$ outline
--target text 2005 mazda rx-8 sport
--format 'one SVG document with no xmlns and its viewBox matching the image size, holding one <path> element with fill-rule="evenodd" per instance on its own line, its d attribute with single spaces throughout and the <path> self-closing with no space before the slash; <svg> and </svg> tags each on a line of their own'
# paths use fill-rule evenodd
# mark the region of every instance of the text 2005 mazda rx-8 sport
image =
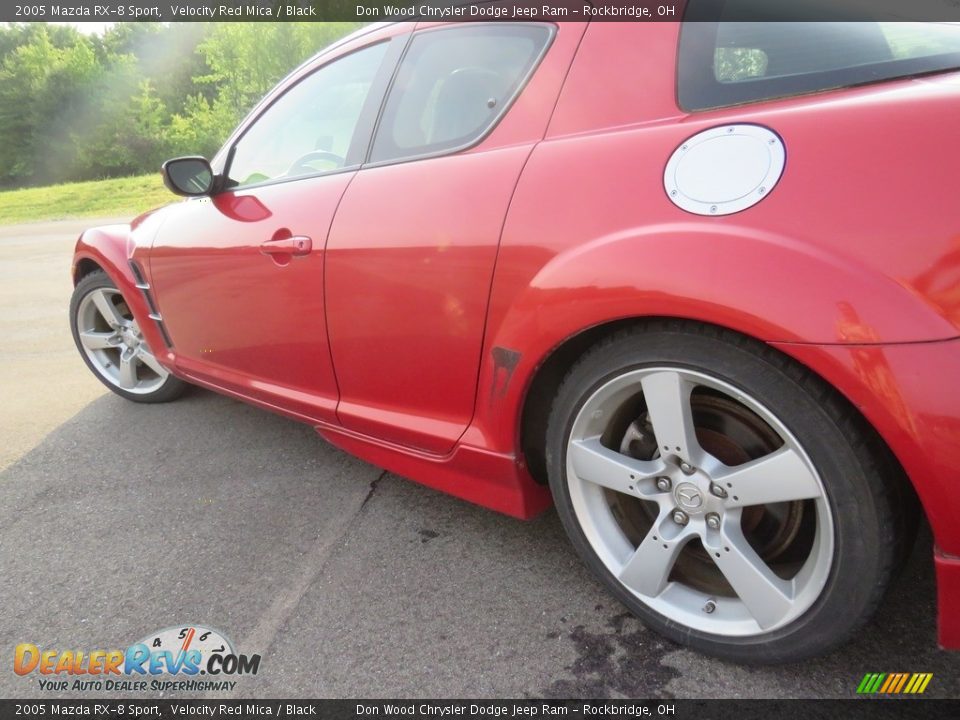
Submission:
<svg viewBox="0 0 960 720">
<path fill-rule="evenodd" d="M 163 166 L 168 187 L 189 198 L 121 225 L 86 230 L 76 245 L 71 321 L 78 349 L 93 372 L 117 394 L 141 403 L 173 400 L 187 383 L 205 386 L 309 423 L 330 442 L 391 471 L 503 513 L 527 519 L 554 503 L 574 548 L 611 593 L 659 633 L 708 653 L 743 662 L 779 662 L 825 652 L 851 636 L 873 613 L 925 517 L 935 537 L 941 645 L 960 646 L 960 219 L 957 172 L 960 162 L 960 41 L 955 30 L 933 24 L 676 23 L 406 24 L 366 27 L 298 68 L 257 106 L 212 161 L 181 157 Z"/>
</svg>

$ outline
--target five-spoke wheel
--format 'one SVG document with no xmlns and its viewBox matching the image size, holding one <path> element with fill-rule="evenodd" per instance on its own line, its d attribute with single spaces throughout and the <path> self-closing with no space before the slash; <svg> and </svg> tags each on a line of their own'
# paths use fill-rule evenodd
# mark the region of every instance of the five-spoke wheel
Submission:
<svg viewBox="0 0 960 720">
<path fill-rule="evenodd" d="M 815 398 L 804 385 L 820 390 L 817 381 L 763 345 L 744 344 L 739 337 L 681 324 L 671 331 L 635 331 L 618 335 L 585 356 L 564 381 L 552 411 L 547 438 L 550 479 L 560 515 L 577 549 L 599 576 L 636 613 L 672 638 L 739 661 L 789 659 L 819 652 L 845 636 L 872 610 L 892 565 L 893 538 L 880 539 L 894 512 L 884 486 L 889 482 L 862 452 L 863 437 L 852 437 L 836 424 L 854 411 L 832 395 Z M 840 517 L 836 508 L 849 506 L 854 499 L 854 517 Z"/>
<path fill-rule="evenodd" d="M 129 399 L 145 402 L 159 402 L 173 399 L 183 391 L 183 383 L 172 375 L 159 363 L 143 337 L 139 326 L 122 295 L 104 273 L 97 272 L 84 277 L 76 287 L 71 304 L 71 326 L 76 344 L 89 367 L 108 388 Z"/>
<path fill-rule="evenodd" d="M 567 478 L 575 513 L 597 554 L 623 584 L 664 616 L 690 627 L 728 635 L 745 635 L 782 626 L 809 608 L 827 580 L 832 559 L 833 537 L 831 514 L 820 479 L 797 441 L 770 411 L 745 394 L 705 374 L 678 367 L 653 367 L 623 373 L 597 389 L 581 407 L 571 432 L 567 452 Z M 621 432 L 623 405 L 636 404 L 637 417 Z"/>
</svg>

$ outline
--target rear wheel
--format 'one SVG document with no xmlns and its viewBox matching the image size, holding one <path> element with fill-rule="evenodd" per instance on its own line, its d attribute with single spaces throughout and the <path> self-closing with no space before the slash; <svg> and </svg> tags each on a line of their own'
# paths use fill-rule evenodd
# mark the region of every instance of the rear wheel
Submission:
<svg viewBox="0 0 960 720">
<path fill-rule="evenodd" d="M 185 383 L 172 375 L 158 362 L 143 337 L 139 327 L 121 293 L 102 270 L 86 275 L 77 285 L 72 296 L 70 311 L 71 328 L 76 345 L 88 367 L 113 392 L 135 402 L 154 403 L 170 401 L 180 396 L 185 388 Z"/>
<path fill-rule="evenodd" d="M 821 653 L 841 642 L 870 616 L 885 589 L 897 557 L 898 525 L 895 482 L 879 469 L 869 431 L 825 384 L 762 344 L 716 330 L 684 324 L 669 324 L 617 334 L 581 358 L 562 384 L 548 423 L 547 456 L 550 484 L 564 525 L 577 551 L 612 592 L 650 626 L 680 643 L 739 662 L 782 662 Z"/>
</svg>

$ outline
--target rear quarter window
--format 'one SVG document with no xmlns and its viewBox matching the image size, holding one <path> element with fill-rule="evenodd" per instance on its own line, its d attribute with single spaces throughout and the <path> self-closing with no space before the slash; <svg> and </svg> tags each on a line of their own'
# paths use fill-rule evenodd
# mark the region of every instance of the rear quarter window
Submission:
<svg viewBox="0 0 960 720">
<path fill-rule="evenodd" d="M 960 26 L 949 23 L 867 22 L 702 22 L 694 20 L 700 5 L 717 5 L 711 0 L 690 0 L 681 33 L 678 60 L 678 102 L 683 109 L 690 111 L 703 110 L 960 68 Z M 735 14 L 746 0 L 734 0 L 725 4 L 723 12 Z"/>
<path fill-rule="evenodd" d="M 496 124 L 537 66 L 553 35 L 552 28 L 542 25 L 491 24 L 487 25 L 452 26 L 428 30 L 414 36 L 397 72 L 396 78 L 387 98 L 369 162 L 378 163 L 452 152 L 478 141 Z"/>
</svg>

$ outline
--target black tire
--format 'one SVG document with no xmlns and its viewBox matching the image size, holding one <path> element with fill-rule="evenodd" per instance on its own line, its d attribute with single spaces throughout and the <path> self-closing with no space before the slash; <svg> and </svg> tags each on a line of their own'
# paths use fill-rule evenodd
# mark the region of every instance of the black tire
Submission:
<svg viewBox="0 0 960 720">
<path fill-rule="evenodd" d="M 155 389 L 149 392 L 130 392 L 120 387 L 103 374 L 91 360 L 81 343 L 78 322 L 81 303 L 85 297 L 97 290 L 107 289 L 117 291 L 116 286 L 105 272 L 98 270 L 83 277 L 77 284 L 72 295 L 69 309 L 71 330 L 75 344 L 82 358 L 96 378 L 114 393 L 130 401 L 141 403 L 162 403 L 172 401 L 180 397 L 188 386 L 185 382 L 171 374 Z"/>
<path fill-rule="evenodd" d="M 824 653 L 842 644 L 873 615 L 910 543 L 911 503 L 901 504 L 903 497 L 912 495 L 885 446 L 854 408 L 818 377 L 766 345 L 714 327 L 678 321 L 657 321 L 620 331 L 593 347 L 570 369 L 556 396 L 547 426 L 546 460 L 551 488 L 562 523 L 576 551 L 610 592 L 651 628 L 674 641 L 710 655 L 744 664 L 769 664 L 795 661 Z M 813 604 L 789 624 L 767 633 L 742 636 L 712 634 L 683 625 L 652 609 L 613 575 L 589 543 L 574 510 L 567 475 L 567 447 L 577 413 L 597 389 L 615 377 L 639 368 L 666 365 L 698 371 L 743 391 L 773 412 L 801 445 L 821 478 L 832 517 L 834 533 L 833 559 L 825 585 Z"/>
</svg>

